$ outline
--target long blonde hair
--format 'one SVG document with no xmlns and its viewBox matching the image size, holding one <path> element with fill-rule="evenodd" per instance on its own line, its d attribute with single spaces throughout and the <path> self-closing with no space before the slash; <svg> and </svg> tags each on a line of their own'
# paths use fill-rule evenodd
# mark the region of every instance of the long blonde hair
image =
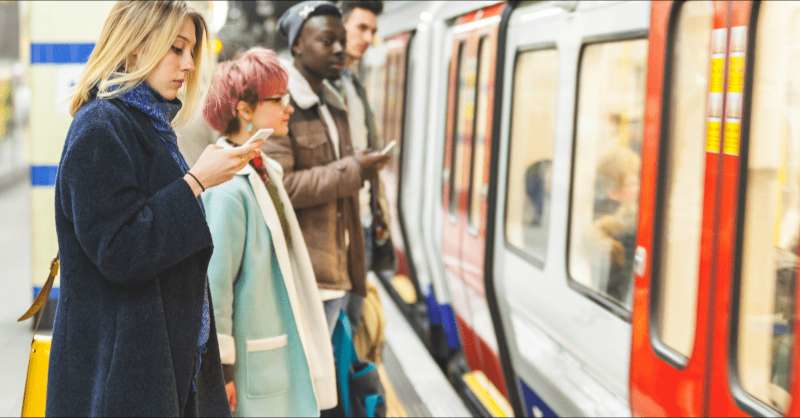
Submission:
<svg viewBox="0 0 800 418">
<path fill-rule="evenodd" d="M 203 17 L 189 6 L 186 1 L 170 1 L 120 1 L 115 4 L 105 21 L 98 41 L 88 60 L 71 102 L 70 112 L 72 116 L 85 104 L 89 101 L 92 89 L 97 88 L 97 98 L 112 98 L 122 94 L 144 81 L 169 51 L 179 33 L 186 17 L 191 18 L 195 25 L 196 43 L 193 50 L 195 70 L 187 74 L 185 88 L 182 99 L 183 105 L 173 124 L 178 125 L 188 119 L 200 95 L 199 88 L 203 58 L 206 54 L 208 42 L 207 35 L 207 26 Z M 133 55 L 137 53 L 137 60 L 133 60 Z"/>
</svg>

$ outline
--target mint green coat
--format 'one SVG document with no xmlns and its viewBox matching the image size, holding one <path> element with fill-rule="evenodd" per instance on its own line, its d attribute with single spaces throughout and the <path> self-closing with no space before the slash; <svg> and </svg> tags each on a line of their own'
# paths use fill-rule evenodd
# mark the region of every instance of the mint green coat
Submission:
<svg viewBox="0 0 800 418">
<path fill-rule="evenodd" d="M 203 193 L 203 201 L 215 249 L 208 270 L 222 363 L 234 365 L 237 394 L 236 416 L 319 416 L 319 410 L 336 406 L 336 391 L 332 349 L 317 286 L 304 240 L 287 195 L 283 189 L 279 165 L 264 156 L 269 175 L 278 188 L 286 210 L 292 245 L 288 248 L 273 204 L 261 180 L 253 169 L 247 166 L 231 180 Z"/>
</svg>

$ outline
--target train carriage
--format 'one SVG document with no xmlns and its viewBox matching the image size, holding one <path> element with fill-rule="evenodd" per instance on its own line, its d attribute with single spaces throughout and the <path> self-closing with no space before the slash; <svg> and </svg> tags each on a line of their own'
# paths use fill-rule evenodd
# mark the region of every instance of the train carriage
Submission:
<svg viewBox="0 0 800 418">
<path fill-rule="evenodd" d="M 798 55 L 794 34 L 800 29 L 800 7 L 790 2 L 605 2 L 479 2 L 464 4 L 432 2 L 388 6 L 379 23 L 384 42 L 364 59 L 371 98 L 383 121 L 385 138 L 400 140 L 398 159 L 387 173 L 402 278 L 386 280 L 439 359 L 462 382 L 481 413 L 527 415 L 796 415 L 798 411 L 794 335 L 800 192 L 797 83 L 791 75 Z M 414 297 L 401 297 L 410 288 Z"/>
</svg>

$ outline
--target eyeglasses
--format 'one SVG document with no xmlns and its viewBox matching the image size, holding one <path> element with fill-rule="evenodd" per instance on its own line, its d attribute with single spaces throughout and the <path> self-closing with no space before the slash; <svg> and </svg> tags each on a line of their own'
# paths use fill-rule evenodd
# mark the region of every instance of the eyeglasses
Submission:
<svg viewBox="0 0 800 418">
<path fill-rule="evenodd" d="M 286 108 L 290 105 L 291 99 L 290 93 L 286 93 L 286 94 L 279 96 L 274 96 L 263 98 L 262 101 L 268 101 L 278 103 L 284 108 Z"/>
</svg>

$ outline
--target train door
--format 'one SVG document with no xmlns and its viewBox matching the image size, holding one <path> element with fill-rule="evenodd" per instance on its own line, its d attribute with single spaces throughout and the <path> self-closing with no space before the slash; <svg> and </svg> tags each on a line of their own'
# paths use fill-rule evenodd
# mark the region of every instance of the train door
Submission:
<svg viewBox="0 0 800 418">
<path fill-rule="evenodd" d="M 648 106 L 645 112 L 640 199 L 641 212 L 639 226 L 632 322 L 633 330 L 630 379 L 632 413 L 639 415 L 703 415 L 706 385 L 704 381 L 708 360 L 709 332 L 712 326 L 709 315 L 717 232 L 715 226 L 718 206 L 719 144 L 724 96 L 724 71 L 726 54 L 728 3 L 700 1 L 696 2 L 656 2 L 652 3 L 648 83 Z"/>
<path fill-rule="evenodd" d="M 506 50 L 498 175 L 497 221 L 495 225 L 493 280 L 498 291 L 498 303 L 509 338 L 509 350 L 523 400 L 526 416 L 562 414 L 568 416 L 630 416 L 628 384 L 631 329 L 629 318 L 638 205 L 640 154 L 642 145 L 648 46 L 647 37 L 651 4 L 644 2 L 521 3 L 510 19 Z"/>
<path fill-rule="evenodd" d="M 448 118 L 446 133 L 445 176 L 443 208 L 446 212 L 444 218 L 444 261 L 467 364 L 473 370 L 481 371 L 503 394 L 507 393 L 499 358 L 497 344 L 483 285 L 484 277 L 485 223 L 491 142 L 494 72 L 499 23 L 504 4 L 498 4 L 460 17 L 452 28 L 452 54 L 449 77 Z"/>
<path fill-rule="evenodd" d="M 796 357 L 800 352 L 794 337 L 798 330 L 797 313 L 800 218 L 800 86 L 796 73 L 800 57 L 800 4 L 793 2 L 730 2 L 725 114 L 722 130 L 718 266 L 713 304 L 714 324 L 710 357 L 708 415 L 742 416 L 799 415 L 800 411 L 800 385 L 797 379 Z"/>
<path fill-rule="evenodd" d="M 800 388 L 794 378 L 794 358 L 799 352 L 794 340 L 797 290 L 798 240 L 800 223 L 800 87 L 792 73 L 800 58 L 796 40 L 800 32 L 800 4 L 777 2 L 688 2 L 654 4 L 651 61 L 655 70 L 649 76 L 649 95 L 655 105 L 648 108 L 642 195 L 643 215 L 641 222 L 638 256 L 641 269 L 636 288 L 631 378 L 631 401 L 635 414 L 701 415 L 724 416 L 800 414 Z"/>
</svg>

